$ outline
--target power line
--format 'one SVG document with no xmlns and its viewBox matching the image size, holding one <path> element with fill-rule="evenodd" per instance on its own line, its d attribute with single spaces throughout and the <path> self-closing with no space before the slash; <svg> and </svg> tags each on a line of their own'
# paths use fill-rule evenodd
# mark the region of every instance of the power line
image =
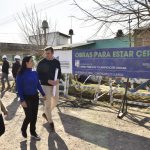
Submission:
<svg viewBox="0 0 150 150">
<path fill-rule="evenodd" d="M 23 34 L 21 33 L 0 33 L 1 34 L 7 34 L 5 35 L 10 34 Z"/>
<path fill-rule="evenodd" d="M 2 22 L 0 25 L 3 24 L 1 25 L 6 24 L 7 24 L 7 23 L 15 21 L 15 14 L 12 15 L 1 19 L 0 19 Z M 48 2 L 49 4 L 50 0 L 46 0 L 46 1 L 41 2 L 35 5 L 38 7 L 39 4 L 40 6 L 40 7 L 44 5 L 42 4 L 48 4 L 45 2 Z"/>
</svg>

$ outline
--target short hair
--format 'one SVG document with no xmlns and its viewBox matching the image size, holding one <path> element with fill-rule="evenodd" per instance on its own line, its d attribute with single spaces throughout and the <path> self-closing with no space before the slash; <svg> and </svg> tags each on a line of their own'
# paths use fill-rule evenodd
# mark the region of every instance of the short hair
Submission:
<svg viewBox="0 0 150 150">
<path fill-rule="evenodd" d="M 47 47 L 43 50 L 47 51 L 50 50 L 53 54 L 54 50 L 52 47 Z"/>
</svg>

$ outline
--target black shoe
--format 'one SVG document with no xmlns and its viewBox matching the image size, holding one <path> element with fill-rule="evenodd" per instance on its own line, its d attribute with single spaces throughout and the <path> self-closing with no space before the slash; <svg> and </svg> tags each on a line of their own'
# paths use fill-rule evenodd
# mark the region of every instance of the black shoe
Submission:
<svg viewBox="0 0 150 150">
<path fill-rule="evenodd" d="M 27 134 L 26 131 L 21 130 L 22 134 L 23 137 L 26 138 L 27 138 Z"/>
<path fill-rule="evenodd" d="M 50 130 L 51 132 L 55 132 L 55 129 L 53 121 L 51 124 L 50 122 Z"/>
<path fill-rule="evenodd" d="M 44 114 L 43 112 L 42 117 L 48 121 L 47 117 L 45 113 Z"/>
<path fill-rule="evenodd" d="M 35 134 L 31 134 L 31 137 L 35 138 L 37 140 L 41 140 L 40 136 L 38 134 L 34 133 Z"/>
</svg>

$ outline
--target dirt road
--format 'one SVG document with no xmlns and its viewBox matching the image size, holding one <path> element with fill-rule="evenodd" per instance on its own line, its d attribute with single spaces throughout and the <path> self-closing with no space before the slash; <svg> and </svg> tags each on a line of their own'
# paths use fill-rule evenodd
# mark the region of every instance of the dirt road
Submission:
<svg viewBox="0 0 150 150">
<path fill-rule="evenodd" d="M 24 116 L 23 111 L 19 103 L 15 98 L 15 94 L 7 92 L 2 100 L 9 111 L 9 114 L 5 121 L 6 127 L 6 131 L 4 135 L 0 139 L 0 150 L 28 150 L 26 149 L 35 150 L 150 150 L 150 115 L 143 113 L 138 113 L 134 110 L 121 120 L 117 118 L 117 110 L 106 107 L 98 106 L 94 106 L 87 109 L 65 107 L 59 107 L 55 109 L 53 115 L 56 131 L 57 132 L 49 135 L 49 125 L 41 116 L 43 111 L 43 107 L 40 103 L 39 109 L 37 127 L 37 133 L 42 137 L 41 141 L 32 140 L 28 131 L 28 137 L 26 141 L 21 135 L 20 129 Z"/>
</svg>

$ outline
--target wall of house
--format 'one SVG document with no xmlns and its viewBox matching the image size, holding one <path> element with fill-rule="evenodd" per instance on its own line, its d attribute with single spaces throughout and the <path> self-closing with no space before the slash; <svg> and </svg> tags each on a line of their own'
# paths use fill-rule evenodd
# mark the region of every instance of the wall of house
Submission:
<svg viewBox="0 0 150 150">
<path fill-rule="evenodd" d="M 130 47 L 130 45 L 129 38 L 127 37 L 122 37 L 120 38 L 105 39 L 99 40 L 88 41 L 91 42 L 95 42 L 95 44 L 86 45 L 75 48 L 76 49 L 93 49 L 108 48 L 117 48 Z M 132 37 L 131 42 L 131 46 L 134 46 L 134 41 Z"/>
<path fill-rule="evenodd" d="M 141 46 L 150 46 L 150 29 L 145 29 L 141 30 L 135 30 L 134 35 L 134 39 L 135 43 L 134 44 L 136 47 Z"/>
<path fill-rule="evenodd" d="M 72 49 L 95 49 L 95 43 L 91 43 L 93 44 L 88 44 L 83 46 L 79 46 L 75 48 Z"/>
<path fill-rule="evenodd" d="M 27 55 L 31 55 L 32 53 L 32 51 L 26 50 L 12 50 L 14 51 L 8 50 L 10 51 L 6 50 L 1 50 L 0 53 L 0 60 L 1 60 L 3 55 L 6 55 L 9 61 L 13 62 L 14 60 L 14 56 L 16 55 L 20 55 L 21 57 L 22 58 Z"/>
<path fill-rule="evenodd" d="M 47 45 L 50 46 L 56 46 L 68 44 L 68 38 L 59 34 L 59 32 L 51 32 L 53 33 L 48 33 L 47 36 Z M 30 40 L 33 41 L 30 43 L 34 44 L 38 44 L 37 43 L 34 36 L 30 36 Z M 42 45 L 44 45 L 44 38 L 42 34 L 41 41 Z"/>
<path fill-rule="evenodd" d="M 49 33 L 47 39 L 48 37 L 47 41 L 47 45 L 50 46 L 56 46 L 68 44 L 68 38 L 59 34 L 60 33 Z"/>
<path fill-rule="evenodd" d="M 49 33 L 47 36 L 47 45 L 50 46 L 57 45 L 58 34 L 56 33 Z"/>
<path fill-rule="evenodd" d="M 60 42 L 56 44 L 60 45 L 63 45 L 68 44 L 68 38 L 60 35 L 59 36 L 58 40 L 59 38 L 58 42 Z"/>
<path fill-rule="evenodd" d="M 120 38 L 106 39 L 94 41 L 96 42 L 95 47 L 95 49 L 102 48 L 117 48 L 130 47 L 130 42 L 128 37 L 122 37 Z M 132 37 L 132 41 L 131 45 L 133 46 L 134 45 L 133 40 L 133 39 Z"/>
</svg>

